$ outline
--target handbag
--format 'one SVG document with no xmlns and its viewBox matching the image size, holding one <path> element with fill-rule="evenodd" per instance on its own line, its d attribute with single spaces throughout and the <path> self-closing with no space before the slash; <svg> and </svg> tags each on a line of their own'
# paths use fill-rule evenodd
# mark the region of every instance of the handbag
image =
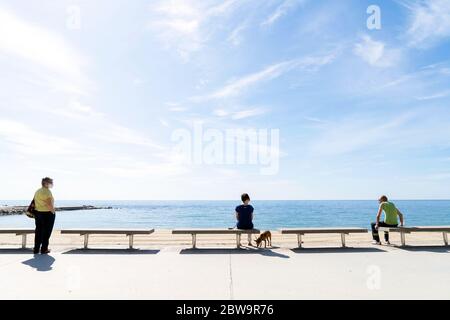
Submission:
<svg viewBox="0 0 450 320">
<path fill-rule="evenodd" d="M 34 219 L 35 217 L 34 210 L 35 212 L 35 203 L 34 199 L 33 199 L 27 209 L 25 213 L 27 217 L 32 218 Z"/>
</svg>

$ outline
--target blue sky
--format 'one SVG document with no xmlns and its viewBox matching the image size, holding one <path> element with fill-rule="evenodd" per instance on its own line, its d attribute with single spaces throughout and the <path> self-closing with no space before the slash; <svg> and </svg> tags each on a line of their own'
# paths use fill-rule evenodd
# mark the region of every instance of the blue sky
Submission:
<svg viewBox="0 0 450 320">
<path fill-rule="evenodd" d="M 0 160 L 3 183 L 0 189 L 0 199 L 29 199 L 43 176 L 51 176 L 56 180 L 54 193 L 60 199 L 234 199 L 246 191 L 255 199 L 375 199 L 382 193 L 398 199 L 449 198 L 450 166 L 450 2 L 446 0 L 424 1 L 228 0 L 100 1 L 2 1 L 0 5 Z M 263 175 L 257 165 L 188 163 L 181 161 L 174 150 L 173 134 L 178 130 L 193 130 L 195 123 L 223 132 L 231 128 L 279 129 L 279 168 L 275 174 Z M 381 29 L 371 30 L 366 26 L 368 5 L 378 5 L 381 13 Z"/>
</svg>

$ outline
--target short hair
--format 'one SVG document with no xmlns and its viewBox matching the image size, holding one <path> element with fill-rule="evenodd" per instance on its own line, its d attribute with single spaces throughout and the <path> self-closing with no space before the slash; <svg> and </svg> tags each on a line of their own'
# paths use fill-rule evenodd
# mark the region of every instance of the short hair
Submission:
<svg viewBox="0 0 450 320">
<path fill-rule="evenodd" d="M 379 198 L 379 201 L 383 202 L 387 202 L 388 200 L 387 196 L 383 195 Z"/>
<path fill-rule="evenodd" d="M 243 202 L 244 202 L 248 200 L 250 200 L 250 198 L 248 194 L 247 193 L 243 193 L 241 196 L 242 203 Z"/>
<path fill-rule="evenodd" d="M 47 177 L 43 178 L 41 183 L 43 187 L 46 183 L 51 183 L 51 184 L 53 183 L 53 179 L 49 178 L 50 177 Z"/>
</svg>

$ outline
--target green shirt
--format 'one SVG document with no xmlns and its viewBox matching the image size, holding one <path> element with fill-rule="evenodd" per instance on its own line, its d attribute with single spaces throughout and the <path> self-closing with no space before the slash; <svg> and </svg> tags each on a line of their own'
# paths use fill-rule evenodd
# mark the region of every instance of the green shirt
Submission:
<svg viewBox="0 0 450 320">
<path fill-rule="evenodd" d="M 385 214 L 385 223 L 392 225 L 394 225 L 398 224 L 398 211 L 394 204 L 393 203 L 388 201 L 389 202 L 383 202 L 381 205 L 381 207 Z"/>
</svg>

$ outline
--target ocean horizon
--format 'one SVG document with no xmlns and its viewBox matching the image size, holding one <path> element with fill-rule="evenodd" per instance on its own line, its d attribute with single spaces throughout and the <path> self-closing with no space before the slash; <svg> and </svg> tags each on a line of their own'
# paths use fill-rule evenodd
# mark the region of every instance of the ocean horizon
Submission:
<svg viewBox="0 0 450 320">
<path fill-rule="evenodd" d="M 125 201 L 97 200 L 68 200 L 55 202 L 57 206 L 70 206 L 91 205 L 103 207 L 109 206 L 114 209 L 58 212 L 55 224 L 55 229 L 68 228 L 154 228 L 167 229 L 187 227 L 212 228 L 233 227 L 235 223 L 234 208 L 241 202 L 232 200 L 129 200 Z M 311 227 L 342 226 L 369 227 L 371 222 L 375 220 L 378 208 L 378 201 L 370 200 L 256 200 L 251 202 L 255 209 L 255 216 L 254 220 L 255 228 L 264 229 L 276 229 L 286 227 Z M 396 205 L 405 216 L 406 225 L 450 225 L 450 200 L 395 200 Z M 34 227 L 34 221 L 23 215 L 0 216 L 0 227 Z M 0 205 L 27 205 L 29 201 L 19 200 L 1 200 Z"/>
</svg>

